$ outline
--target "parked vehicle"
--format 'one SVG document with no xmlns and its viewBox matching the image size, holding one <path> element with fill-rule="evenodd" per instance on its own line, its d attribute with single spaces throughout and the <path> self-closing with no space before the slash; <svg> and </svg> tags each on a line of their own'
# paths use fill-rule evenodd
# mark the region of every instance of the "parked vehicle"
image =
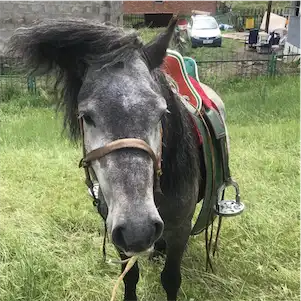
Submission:
<svg viewBox="0 0 301 301">
<path fill-rule="evenodd" d="M 188 34 L 191 41 L 192 47 L 205 46 L 214 46 L 221 47 L 222 43 L 222 38 L 220 29 L 218 24 L 214 17 L 206 15 L 195 15 L 197 16 L 192 16 L 188 24 Z"/>
</svg>

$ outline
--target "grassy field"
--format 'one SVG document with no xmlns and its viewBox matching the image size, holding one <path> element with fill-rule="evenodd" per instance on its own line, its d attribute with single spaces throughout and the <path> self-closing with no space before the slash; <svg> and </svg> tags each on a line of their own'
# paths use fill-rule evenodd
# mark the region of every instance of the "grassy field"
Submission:
<svg viewBox="0 0 301 301">
<path fill-rule="evenodd" d="M 101 248 L 102 238 L 99 234 L 103 229 L 99 217 L 94 211 L 84 183 L 84 172 L 77 167 L 81 154 L 80 148 L 72 145 L 61 133 L 61 117 L 56 118 L 54 111 L 48 107 L 45 99 L 19 95 L 7 103 L 0 103 L 0 179 L 1 183 L 0 190 L 0 301 L 86 301 L 109 300 L 112 288 L 119 274 L 120 266 L 102 262 Z M 203 235 L 190 239 L 182 264 L 183 280 L 178 300 L 243 301 L 299 301 L 299 95 L 299 79 L 295 77 L 251 80 L 224 83 L 218 90 L 226 104 L 231 142 L 231 166 L 233 174 L 240 184 L 242 198 L 248 208 L 242 216 L 226 220 L 221 232 L 219 256 L 214 259 L 215 273 L 205 273 L 205 252 Z M 159 280 L 159 274 L 163 266 L 162 262 L 152 264 L 145 259 L 140 262 L 141 273 L 138 289 L 140 300 L 165 300 L 165 295 Z M 116 258 L 117 254 L 111 244 L 108 244 L 108 258 Z M 121 301 L 123 288 L 121 286 L 117 295 Z"/>
</svg>

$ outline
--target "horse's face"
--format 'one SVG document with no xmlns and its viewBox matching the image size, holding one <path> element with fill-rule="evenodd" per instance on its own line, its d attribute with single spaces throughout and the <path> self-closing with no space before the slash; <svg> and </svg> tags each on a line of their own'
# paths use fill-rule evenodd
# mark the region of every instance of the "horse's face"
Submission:
<svg viewBox="0 0 301 301">
<path fill-rule="evenodd" d="M 167 109 L 165 100 L 160 93 L 160 89 L 150 74 L 149 67 L 138 53 L 129 62 L 120 63 L 106 69 L 98 70 L 97 66 L 91 67 L 88 71 L 79 95 L 78 113 L 83 116 L 84 142 L 87 153 L 120 138 L 138 138 L 144 140 L 152 149 L 159 159 L 162 147 L 161 126 L 160 119 Z M 152 247 L 153 243 L 161 236 L 163 228 L 163 222 L 155 205 L 153 192 L 154 178 L 153 162 L 148 154 L 138 149 L 120 149 L 92 162 L 92 167 L 95 173 L 108 208 L 107 224 L 108 230 L 112 235 L 113 242 L 123 251 L 128 254 L 144 251 Z"/>
</svg>

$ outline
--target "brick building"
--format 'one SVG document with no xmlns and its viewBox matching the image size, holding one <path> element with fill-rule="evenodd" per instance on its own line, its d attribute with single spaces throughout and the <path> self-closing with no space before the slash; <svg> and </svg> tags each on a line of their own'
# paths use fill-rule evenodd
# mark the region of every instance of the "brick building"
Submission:
<svg viewBox="0 0 301 301">
<path fill-rule="evenodd" d="M 208 11 L 215 15 L 217 5 L 217 1 L 123 1 L 123 10 L 124 14 L 163 14 L 161 13 L 168 14 L 182 14 L 187 15 L 191 14 L 192 9 L 193 10 Z"/>
</svg>

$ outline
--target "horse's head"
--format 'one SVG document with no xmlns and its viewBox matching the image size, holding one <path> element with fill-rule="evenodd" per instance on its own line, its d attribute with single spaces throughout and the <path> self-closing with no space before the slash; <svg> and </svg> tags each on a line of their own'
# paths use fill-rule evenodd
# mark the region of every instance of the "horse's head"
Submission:
<svg viewBox="0 0 301 301">
<path fill-rule="evenodd" d="M 78 118 L 82 118 L 83 124 L 84 144 L 87 154 L 116 140 L 126 138 L 136 138 L 145 141 L 159 161 L 162 147 L 161 118 L 167 109 L 166 101 L 162 95 L 161 89 L 153 75 L 153 70 L 161 65 L 174 29 L 176 22 L 172 22 L 168 29 L 149 44 L 142 45 L 135 33 L 127 34 L 113 26 L 97 25 L 83 21 L 48 21 L 27 29 L 18 30 L 11 40 L 11 50 L 23 55 L 30 67 L 38 68 L 46 66 L 48 71 L 55 66 L 59 69 L 58 81 L 62 80 L 64 88 L 64 95 L 62 103 L 65 107 L 65 123 L 69 124 L 71 132 L 74 136 L 78 135 Z M 163 222 L 154 203 L 154 163 L 149 153 L 137 148 L 122 148 L 93 159 L 91 165 L 100 185 L 101 192 L 108 207 L 107 226 L 114 243 L 127 254 L 148 250 L 162 234 Z"/>
<path fill-rule="evenodd" d="M 118 62 L 104 69 L 95 64 L 89 67 L 78 96 L 78 108 L 79 116 L 83 118 L 84 141 L 87 153 L 91 152 L 100 147 L 105 147 L 115 140 L 126 138 L 139 138 L 148 144 L 159 161 L 162 149 L 161 118 L 167 109 L 166 102 L 161 93 L 160 89 L 150 73 L 151 68 L 140 52 L 136 51 L 125 61 Z M 100 184 L 100 188 L 108 208 L 107 224 L 108 230 L 112 235 L 113 242 L 125 252 L 139 252 L 150 248 L 162 233 L 163 223 L 154 202 L 154 162 L 148 153 L 135 147 L 116 150 L 91 162 L 91 166 Z M 148 60 L 152 60 L 153 53 L 148 53 Z M 167 47 L 156 43 L 157 47 Z M 164 58 L 160 57 L 160 64 Z"/>
<path fill-rule="evenodd" d="M 150 74 L 147 66 L 137 53 L 126 62 L 111 66 L 104 70 L 98 70 L 93 67 L 89 69 L 79 94 L 78 105 L 79 116 L 83 118 L 84 145 L 88 154 L 97 149 L 109 146 L 111 142 L 126 138 L 137 138 L 146 142 L 159 161 L 162 145 L 160 132 L 161 126 L 160 119 L 166 110 L 166 103 Z M 126 252 L 138 252 L 149 248 L 162 233 L 163 223 L 156 208 L 153 195 L 154 177 L 154 162 L 148 153 L 136 147 L 118 149 L 91 161 L 91 166 L 99 182 L 101 191 L 108 208 L 107 224 L 108 230 L 112 235 L 113 242 Z"/>
</svg>

